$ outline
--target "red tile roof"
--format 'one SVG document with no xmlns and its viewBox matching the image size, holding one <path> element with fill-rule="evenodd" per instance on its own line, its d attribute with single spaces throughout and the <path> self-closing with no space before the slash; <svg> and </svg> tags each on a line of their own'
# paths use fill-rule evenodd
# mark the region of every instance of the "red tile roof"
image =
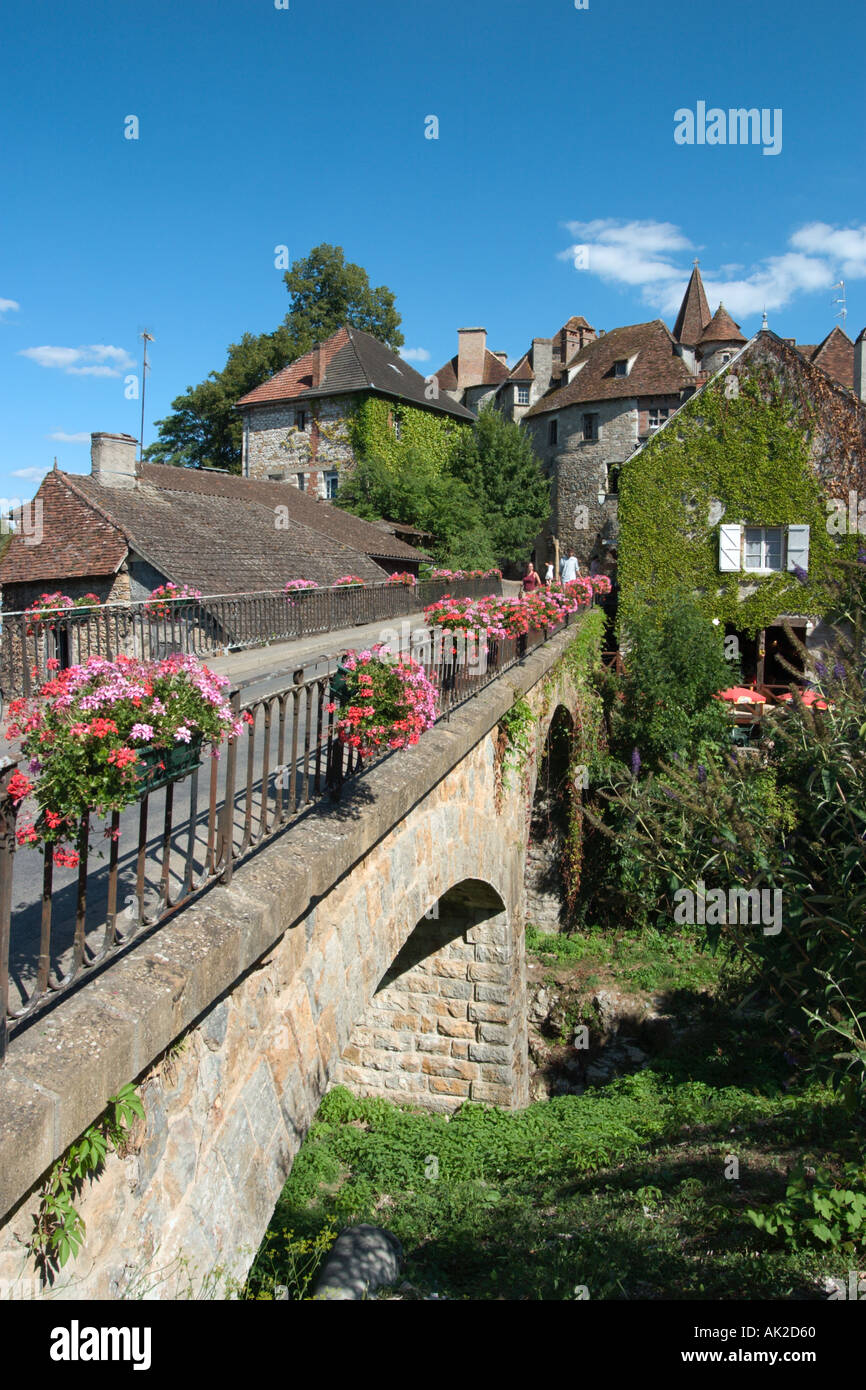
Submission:
<svg viewBox="0 0 866 1390">
<path fill-rule="evenodd" d="M 842 385 L 852 390 L 854 385 L 854 344 L 838 326 L 834 326 L 830 333 L 812 352 L 810 359 L 815 365 L 819 366 Z M 800 351 L 805 354 L 806 349 L 801 346 Z"/>
<path fill-rule="evenodd" d="M 124 532 L 101 510 L 93 510 L 69 483 L 65 473 L 54 471 L 47 474 L 37 494 L 42 506 L 42 539 L 39 545 L 28 545 L 22 535 L 13 535 L 0 566 L 0 584 L 108 576 L 114 574 L 126 556 L 128 546 Z"/>
<path fill-rule="evenodd" d="M 716 312 L 704 330 L 700 342 L 732 342 L 745 343 L 747 340 L 736 323 L 732 319 L 721 302 Z"/>
<path fill-rule="evenodd" d="M 693 385 L 694 378 L 680 357 L 675 354 L 673 339 L 665 324 L 659 319 L 647 323 L 617 328 L 590 342 L 573 358 L 568 367 L 583 364 L 568 385 L 553 387 L 528 411 L 524 419 L 575 404 L 615 398 L 672 395 L 678 394 Z M 613 374 L 614 361 L 636 358 L 628 376 L 618 377 Z"/>
<path fill-rule="evenodd" d="M 519 361 L 511 371 L 509 375 L 509 379 L 515 381 L 531 381 L 535 380 L 535 374 L 529 360 L 529 353 L 527 352 Z"/>
</svg>

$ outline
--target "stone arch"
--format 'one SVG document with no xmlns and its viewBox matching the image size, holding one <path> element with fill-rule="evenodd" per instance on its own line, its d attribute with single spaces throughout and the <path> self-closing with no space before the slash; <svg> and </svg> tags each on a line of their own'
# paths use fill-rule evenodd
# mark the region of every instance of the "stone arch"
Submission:
<svg viewBox="0 0 866 1390">
<path fill-rule="evenodd" d="M 467 877 L 436 898 L 416 924 L 380 980 L 337 1065 L 335 1079 L 363 1096 L 379 1096 L 448 1113 L 468 1099 L 516 1108 L 528 1103 L 528 1058 L 524 1002 L 525 978 L 522 932 L 515 929 L 502 896 L 489 882 Z"/>
<path fill-rule="evenodd" d="M 572 712 L 563 704 L 558 704 L 551 715 L 538 763 L 530 812 L 524 880 L 527 921 L 544 931 L 556 932 L 563 925 L 564 887 L 562 860 L 567 831 L 571 794 L 568 778 L 571 767 L 575 726 Z"/>
</svg>

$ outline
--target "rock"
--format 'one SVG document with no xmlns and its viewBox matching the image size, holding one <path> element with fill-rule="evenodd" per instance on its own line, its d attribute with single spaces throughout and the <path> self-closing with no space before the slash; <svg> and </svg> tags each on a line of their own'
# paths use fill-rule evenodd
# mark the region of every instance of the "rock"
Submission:
<svg viewBox="0 0 866 1390">
<path fill-rule="evenodd" d="M 556 1001 L 556 997 L 551 995 L 544 985 L 540 985 L 530 996 L 528 1002 L 528 1018 L 531 1023 L 540 1024 L 546 1020 L 553 1005 Z"/>
<path fill-rule="evenodd" d="M 336 1301 L 362 1300 L 380 1288 L 394 1284 L 399 1277 L 403 1259 L 402 1245 L 388 1230 L 365 1224 L 348 1228 L 341 1232 L 325 1261 L 313 1291 L 313 1299 Z"/>
</svg>

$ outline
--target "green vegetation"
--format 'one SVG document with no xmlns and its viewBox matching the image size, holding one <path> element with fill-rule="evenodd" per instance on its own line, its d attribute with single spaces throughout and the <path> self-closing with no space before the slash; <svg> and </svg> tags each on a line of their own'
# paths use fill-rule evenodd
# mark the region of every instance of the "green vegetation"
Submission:
<svg viewBox="0 0 866 1390">
<path fill-rule="evenodd" d="M 511 707 L 499 721 L 499 736 L 497 746 L 497 767 L 500 789 L 507 789 L 509 773 L 513 771 L 522 774 L 533 748 L 536 720 L 531 708 L 522 697 L 517 697 Z"/>
<path fill-rule="evenodd" d="M 109 1101 L 105 1111 L 53 1165 L 42 1186 L 28 1249 L 45 1283 L 50 1283 L 55 1272 L 80 1253 L 86 1233 L 85 1222 L 74 1205 L 87 1179 L 95 1179 L 102 1170 L 109 1151 L 121 1152 L 127 1140 L 129 1128 L 136 1118 L 144 1118 L 143 1105 L 132 1084 L 128 1084 Z"/>
<path fill-rule="evenodd" d="M 175 465 L 201 464 L 240 473 L 242 421 L 234 407 L 237 400 L 345 324 L 364 330 L 397 350 L 404 342 L 392 292 L 383 286 L 372 289 L 364 268 L 346 261 L 343 248 L 323 243 L 292 265 L 283 276 L 292 304 L 282 323 L 272 333 L 245 334 L 228 348 L 226 365 L 172 401 L 172 414 L 157 422 L 160 438 L 144 452 L 149 461 Z"/>
<path fill-rule="evenodd" d="M 431 532 L 431 550 L 440 565 L 475 568 L 525 562 L 549 510 L 549 485 L 526 433 L 491 407 L 484 409 L 473 427 L 419 410 L 369 398 L 354 414 L 350 432 L 357 462 L 352 475 L 341 484 L 337 504 L 369 520 L 384 516 Z M 389 421 L 389 413 L 401 421 L 400 439 Z"/>
<path fill-rule="evenodd" d="M 620 561 L 620 622 L 629 623 L 634 608 L 647 601 L 662 602 L 680 588 L 698 593 L 703 612 L 751 633 L 772 623 L 782 612 L 824 612 L 828 601 L 827 571 L 837 552 L 835 539 L 828 534 L 823 496 L 815 469 L 808 462 L 816 420 L 806 399 L 795 407 L 791 394 L 766 368 L 740 381 L 738 396 L 727 398 L 724 378 L 709 386 L 684 406 L 675 423 L 650 441 L 633 464 L 622 465 L 619 487 Z M 714 500 L 725 499 L 724 520 L 760 525 L 810 524 L 809 580 L 802 586 L 793 573 L 784 572 L 759 578 L 754 595 L 740 599 L 740 574 L 719 572 L 719 519 L 710 522 Z"/>
<path fill-rule="evenodd" d="M 720 962 L 707 956 L 692 984 L 672 994 L 673 1010 L 699 1010 L 699 1025 L 645 1070 L 579 1096 L 561 1096 L 514 1113 L 468 1103 L 449 1119 L 405 1110 L 383 1100 L 358 1100 L 340 1087 L 328 1094 L 297 1159 L 274 1216 L 272 1230 L 292 1229 L 298 1239 L 364 1220 L 386 1226 L 402 1240 L 407 1255 L 406 1278 L 419 1294 L 458 1299 L 570 1299 L 587 1296 L 596 1299 L 715 1299 L 821 1297 L 820 1278 L 845 1276 L 851 1256 L 785 1244 L 757 1228 L 750 1214 L 784 1200 L 788 1177 L 805 1153 L 815 1154 L 841 1178 L 856 1155 L 848 1114 L 827 1087 L 799 1084 L 779 1042 L 754 1012 L 740 1013 L 727 1001 Z M 604 974 L 610 961 L 606 951 L 593 961 L 599 937 L 566 948 Z M 713 996 L 695 987 L 714 968 Z M 660 954 L 654 946 L 645 964 L 654 975 Z M 629 946 L 634 972 L 640 968 L 639 950 Z M 731 1156 L 738 1159 L 739 1176 L 729 1178 Z M 286 1284 L 278 1260 L 270 1276 Z"/>
</svg>

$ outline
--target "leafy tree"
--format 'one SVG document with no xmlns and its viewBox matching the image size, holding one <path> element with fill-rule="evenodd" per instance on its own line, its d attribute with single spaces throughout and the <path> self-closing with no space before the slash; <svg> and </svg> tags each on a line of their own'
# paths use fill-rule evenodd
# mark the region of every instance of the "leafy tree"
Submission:
<svg viewBox="0 0 866 1390">
<path fill-rule="evenodd" d="M 481 506 L 468 487 L 441 470 L 435 461 L 423 450 L 406 450 L 395 464 L 375 455 L 361 458 L 341 486 L 336 500 L 338 505 L 358 516 L 371 520 L 383 517 L 431 532 L 431 541 L 424 545 L 441 565 L 477 567 L 492 565 L 494 558 Z"/>
<path fill-rule="evenodd" d="M 173 465 L 204 464 L 240 472 L 242 421 L 234 406 L 238 399 L 336 331 L 344 323 L 370 333 L 395 349 L 403 344 L 393 293 L 384 286 L 372 289 L 363 267 L 346 262 L 343 249 L 324 243 L 293 264 L 283 277 L 292 302 L 284 321 L 274 332 L 257 335 L 245 333 L 239 342 L 229 345 L 226 366 L 172 401 L 172 414 L 157 422 L 160 438 L 144 452 L 149 460 Z"/>
<path fill-rule="evenodd" d="M 464 432 L 457 441 L 449 467 L 454 478 L 463 483 L 480 504 L 494 555 L 501 562 L 518 564 L 527 559 L 540 529 L 549 516 L 550 484 L 532 447 L 529 437 L 516 422 L 508 420 L 490 405 L 483 407 L 473 430 Z"/>
<path fill-rule="evenodd" d="M 628 764 L 636 747 L 641 764 L 654 767 L 674 756 L 689 758 L 700 756 L 709 746 L 724 747 L 729 738 L 725 707 L 714 695 L 732 683 L 739 674 L 724 657 L 724 632 L 702 613 L 698 599 L 683 590 L 666 597 L 664 604 L 634 606 L 627 625 L 628 673 L 621 682 L 622 701 L 614 701 L 611 721 L 612 752 Z"/>
</svg>

